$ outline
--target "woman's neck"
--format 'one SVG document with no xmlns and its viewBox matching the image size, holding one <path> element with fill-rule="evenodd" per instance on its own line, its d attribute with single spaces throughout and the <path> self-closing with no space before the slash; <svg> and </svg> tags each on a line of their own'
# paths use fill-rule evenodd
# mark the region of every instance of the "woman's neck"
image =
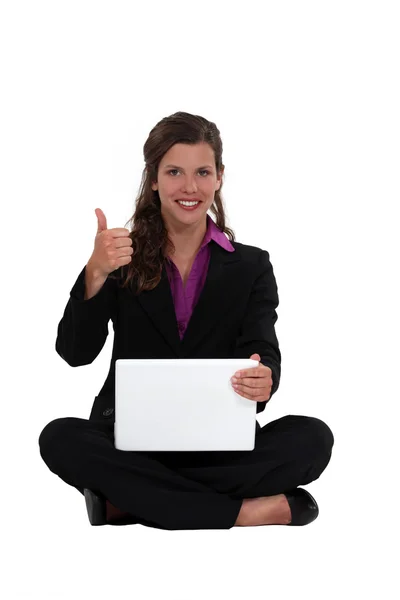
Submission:
<svg viewBox="0 0 400 600">
<path fill-rule="evenodd" d="M 179 233 L 169 232 L 169 236 L 175 247 L 175 251 L 170 257 L 180 258 L 184 260 L 189 260 L 196 256 L 200 248 L 208 227 L 204 225 L 198 228 L 195 232 L 185 232 Z"/>
</svg>

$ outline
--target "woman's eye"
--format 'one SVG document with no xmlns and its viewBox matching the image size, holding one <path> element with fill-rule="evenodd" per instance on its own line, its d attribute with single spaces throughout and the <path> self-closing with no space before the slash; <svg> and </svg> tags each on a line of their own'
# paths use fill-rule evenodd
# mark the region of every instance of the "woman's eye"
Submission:
<svg viewBox="0 0 400 600">
<path fill-rule="evenodd" d="M 168 171 L 168 173 L 172 173 L 173 172 L 178 171 L 178 169 L 172 169 Z M 209 174 L 209 171 L 204 169 L 199 171 L 200 173 L 204 172 L 208 174 Z"/>
</svg>

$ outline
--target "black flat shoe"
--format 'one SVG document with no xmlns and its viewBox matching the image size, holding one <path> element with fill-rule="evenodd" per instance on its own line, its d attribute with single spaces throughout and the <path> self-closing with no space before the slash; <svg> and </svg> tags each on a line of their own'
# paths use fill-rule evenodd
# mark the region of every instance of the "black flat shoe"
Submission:
<svg viewBox="0 0 400 600">
<path fill-rule="evenodd" d="M 86 506 L 90 524 L 94 526 L 99 525 L 103 525 L 107 524 L 106 513 L 106 500 L 102 497 L 98 495 L 93 491 L 84 487 L 84 495 L 86 503 Z"/>
<path fill-rule="evenodd" d="M 284 493 L 288 501 L 291 511 L 292 518 L 290 523 L 288 525 L 296 526 L 309 524 L 316 519 L 319 513 L 319 509 L 315 500 L 309 492 L 301 488 L 295 488 Z"/>
</svg>

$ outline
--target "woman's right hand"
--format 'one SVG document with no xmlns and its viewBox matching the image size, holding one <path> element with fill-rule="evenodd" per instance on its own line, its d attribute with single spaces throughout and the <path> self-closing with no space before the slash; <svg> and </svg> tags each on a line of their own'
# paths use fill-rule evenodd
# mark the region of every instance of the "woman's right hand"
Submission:
<svg viewBox="0 0 400 600">
<path fill-rule="evenodd" d="M 119 228 L 107 229 L 107 223 L 106 218 L 102 210 L 98 208 L 95 211 L 98 222 L 98 227 L 95 239 L 94 249 L 88 263 L 94 271 L 95 271 L 101 276 L 105 278 L 113 271 L 127 264 L 131 261 L 131 255 L 133 254 L 132 241 L 129 230 L 125 228 Z"/>
</svg>

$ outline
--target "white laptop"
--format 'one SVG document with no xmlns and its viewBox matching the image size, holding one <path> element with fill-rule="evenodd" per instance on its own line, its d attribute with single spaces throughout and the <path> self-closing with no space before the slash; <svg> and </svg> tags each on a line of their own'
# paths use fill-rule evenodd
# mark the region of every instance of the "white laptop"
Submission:
<svg viewBox="0 0 400 600">
<path fill-rule="evenodd" d="M 230 380 L 236 371 L 258 366 L 258 361 L 253 359 L 236 358 L 232 359 L 117 359 L 115 365 L 115 409 L 114 444 L 117 449 L 129 451 L 224 451 L 253 450 L 255 446 L 256 418 L 256 402 L 235 393 Z"/>
</svg>

